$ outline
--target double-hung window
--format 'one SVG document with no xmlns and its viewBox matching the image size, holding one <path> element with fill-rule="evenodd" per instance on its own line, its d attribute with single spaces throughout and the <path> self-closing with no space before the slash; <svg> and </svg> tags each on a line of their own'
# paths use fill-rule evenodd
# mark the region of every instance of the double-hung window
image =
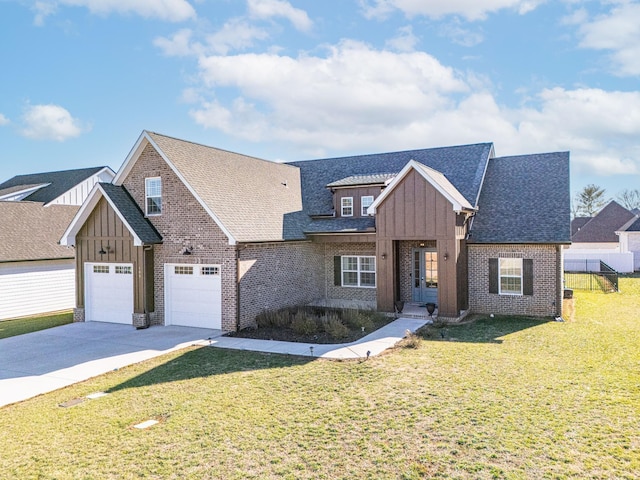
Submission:
<svg viewBox="0 0 640 480">
<path fill-rule="evenodd" d="M 503 295 L 523 295 L 523 258 L 499 258 L 499 293 Z"/>
<path fill-rule="evenodd" d="M 352 217 L 354 209 L 353 208 L 353 197 L 345 197 L 341 198 L 341 216 L 344 217 Z"/>
<path fill-rule="evenodd" d="M 161 177 L 145 178 L 145 197 L 146 215 L 160 215 L 162 212 L 162 186 Z"/>
<path fill-rule="evenodd" d="M 372 196 L 362 196 L 361 199 L 361 216 L 368 216 L 367 208 L 373 203 L 374 197 Z"/>
<path fill-rule="evenodd" d="M 341 256 L 342 286 L 349 287 L 353 287 L 376 288 L 375 256 Z"/>
</svg>

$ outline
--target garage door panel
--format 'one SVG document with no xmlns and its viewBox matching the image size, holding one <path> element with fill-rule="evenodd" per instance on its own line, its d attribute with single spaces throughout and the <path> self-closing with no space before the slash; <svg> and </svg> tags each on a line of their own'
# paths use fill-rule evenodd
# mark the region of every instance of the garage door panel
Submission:
<svg viewBox="0 0 640 480">
<path fill-rule="evenodd" d="M 216 265 L 195 265 L 165 264 L 165 319 L 167 324 L 175 325 L 221 329 L 221 279 L 219 273 L 220 267 Z"/>
<path fill-rule="evenodd" d="M 100 264 L 86 263 L 85 268 L 85 320 L 127 324 L 132 324 L 133 302 L 133 277 L 131 264 Z"/>
</svg>

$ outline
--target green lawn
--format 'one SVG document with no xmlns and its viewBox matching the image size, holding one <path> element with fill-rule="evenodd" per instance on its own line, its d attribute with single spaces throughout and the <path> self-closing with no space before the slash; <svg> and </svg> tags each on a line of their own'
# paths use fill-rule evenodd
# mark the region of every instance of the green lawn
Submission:
<svg viewBox="0 0 640 480">
<path fill-rule="evenodd" d="M 270 479 L 388 479 L 448 478 L 475 479 L 638 479 L 640 470 L 640 278 L 622 278 L 620 294 L 576 292 L 575 319 L 565 322 L 542 322 L 523 319 L 482 319 L 472 324 L 428 330 L 418 348 L 401 348 L 367 361 L 334 362 L 204 348 L 193 348 L 111 373 L 53 393 L 0 409 L 0 478 L 93 479 L 173 478 Z M 107 391 L 110 395 L 66 409 L 58 404 L 98 391 Z M 150 418 L 161 422 L 143 431 L 132 427 Z"/>
<path fill-rule="evenodd" d="M 66 312 L 52 315 L 30 317 L 11 320 L 0 321 L 0 339 L 23 334 L 67 324 L 73 322 L 73 312 Z"/>
</svg>

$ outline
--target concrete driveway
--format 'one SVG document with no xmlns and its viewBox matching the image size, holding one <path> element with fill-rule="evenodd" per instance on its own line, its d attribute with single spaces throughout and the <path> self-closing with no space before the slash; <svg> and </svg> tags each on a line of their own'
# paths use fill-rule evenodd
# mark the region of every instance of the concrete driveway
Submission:
<svg viewBox="0 0 640 480">
<path fill-rule="evenodd" d="M 195 344 L 209 344 L 208 339 L 222 336 L 222 331 L 177 326 L 155 327 L 139 330 L 129 325 L 93 322 L 71 324 L 0 340 L 0 407 L 64 387 L 107 372 Z"/>
</svg>

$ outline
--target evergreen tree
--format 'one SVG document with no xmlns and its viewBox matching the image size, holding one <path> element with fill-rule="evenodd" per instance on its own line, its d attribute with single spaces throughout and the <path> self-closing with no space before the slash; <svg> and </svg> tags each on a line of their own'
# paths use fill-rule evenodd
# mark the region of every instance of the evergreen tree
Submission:
<svg viewBox="0 0 640 480">
<path fill-rule="evenodd" d="M 594 184 L 589 184 L 576 194 L 575 201 L 575 207 L 577 216 L 586 216 L 590 217 L 593 216 L 606 205 L 607 201 L 605 197 L 605 189 L 602 188 Z"/>
</svg>

